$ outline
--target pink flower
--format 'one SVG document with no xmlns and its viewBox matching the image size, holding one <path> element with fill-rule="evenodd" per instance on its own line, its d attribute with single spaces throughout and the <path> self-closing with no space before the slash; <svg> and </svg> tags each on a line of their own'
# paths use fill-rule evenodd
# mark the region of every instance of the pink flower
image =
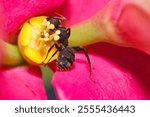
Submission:
<svg viewBox="0 0 150 117">
<path fill-rule="evenodd" d="M 56 71 L 53 77 L 53 83 L 58 99 L 150 99 L 149 91 L 150 87 L 149 86 L 150 76 L 149 71 L 150 63 L 150 59 L 149 55 L 147 55 L 137 50 L 129 48 L 125 48 L 103 43 L 99 44 L 95 44 L 87 47 L 90 56 L 92 67 L 92 74 L 91 78 L 96 81 L 94 84 L 89 77 L 89 72 L 88 65 L 86 59 L 83 54 L 76 54 L 76 60 L 72 70 L 71 71 L 63 72 Z M 92 42 L 103 41 L 107 41 L 118 45 L 127 46 L 131 46 L 146 52 L 149 53 L 150 45 L 149 41 L 150 35 L 148 30 L 150 23 L 149 17 L 150 13 L 148 5 L 150 3 L 146 0 L 142 1 L 134 0 L 130 1 L 126 0 L 119 0 L 115 1 L 111 0 L 105 4 L 105 6 L 101 7 L 99 11 L 93 18 L 89 19 L 85 22 L 78 25 L 84 29 L 80 30 L 80 35 L 76 37 L 72 37 L 71 40 L 72 45 L 76 45 L 72 42 L 79 41 L 78 43 L 85 45 L 89 42 L 84 43 L 84 42 L 79 40 L 89 39 L 89 41 L 91 44 L 89 36 L 91 36 L 81 32 L 88 28 L 92 31 L 93 30 L 96 32 L 93 38 Z M 87 5 L 90 10 L 84 11 L 84 14 L 88 14 L 92 8 L 90 4 L 82 5 L 76 10 L 83 10 Z M 86 25 L 91 22 L 94 24 L 89 26 Z M 83 16 L 82 12 L 80 12 L 80 16 Z M 78 17 L 74 18 L 72 19 L 78 19 Z"/>
<path fill-rule="evenodd" d="M 43 83 L 41 79 L 41 73 L 39 68 L 33 67 L 29 67 L 24 66 L 24 67 L 9 68 L 6 67 L 0 68 L 0 90 L 0 99 L 34 99 L 47 99 L 46 94 L 44 90 Z"/>
<path fill-rule="evenodd" d="M 4 42 L 0 40 L 0 48 L 4 49 L 3 50 L 1 54 L 0 52 L 0 57 L 2 57 L 1 61 L 0 59 L 0 64 L 3 64 L 3 66 L 0 66 L 0 99 L 47 99 L 46 93 L 44 87 L 42 79 L 42 75 L 40 70 L 38 67 L 24 66 L 18 66 L 14 67 L 8 66 L 6 65 L 13 65 L 13 66 L 17 64 L 19 65 L 22 61 L 22 60 L 21 56 L 16 52 L 18 52 L 16 47 Z M 0 34 L 0 38 L 8 42 L 14 43 L 17 41 L 15 37 L 16 37 L 20 27 L 24 22 L 24 21 L 33 16 L 40 15 L 40 14 L 48 12 L 53 9 L 58 7 L 59 6 L 63 3 L 63 0 L 56 1 L 50 0 L 43 0 L 41 3 L 41 0 L 27 0 L 21 1 L 15 0 L 2 0 L 0 2 L 2 9 L 2 18 L 0 24 L 2 24 L 1 27 Z"/>
<path fill-rule="evenodd" d="M 3 31 L 3 40 L 8 42 L 15 43 L 15 38 L 20 27 L 24 21 L 33 16 L 37 16 L 43 14 L 51 14 L 47 12 L 51 9 L 64 15 L 68 20 L 66 26 L 72 25 L 72 33 L 68 43 L 72 46 L 87 45 L 87 49 L 91 60 L 92 70 L 92 74 L 90 78 L 89 73 L 89 66 L 83 53 L 76 53 L 76 58 L 73 67 L 68 71 L 62 72 L 57 70 L 54 63 L 49 66 L 55 70 L 53 77 L 52 83 L 55 89 L 57 99 L 150 99 L 149 88 L 149 81 L 150 73 L 149 75 L 150 56 L 138 50 L 139 49 L 149 54 L 149 36 L 148 29 L 150 22 L 149 18 L 150 12 L 147 6 L 148 0 L 141 2 L 137 0 L 118 0 L 88 1 L 85 0 L 81 1 L 65 0 L 67 1 L 60 0 L 52 4 L 47 0 L 41 3 L 39 0 L 29 1 L 26 7 L 27 1 L 12 2 L 11 0 L 7 1 L 3 0 L 2 2 L 5 9 L 3 12 L 3 23 L 2 27 Z M 46 95 L 42 84 L 41 75 L 38 68 L 26 66 L 20 67 L 11 68 L 1 67 L 0 72 L 1 72 L 0 79 L 0 90 L 0 99 L 46 99 Z M 123 47 L 119 47 L 111 44 L 101 43 L 91 45 L 90 44 L 101 41 L 108 42 L 120 45 L 134 47 L 135 49 Z M 57 7 L 64 2 L 63 6 Z M 22 89 L 24 93 L 19 93 Z M 4 51 L 5 55 L 9 52 Z M 25 92 L 28 95 L 23 95 Z M 138 21 L 134 20 L 138 18 Z"/>
<path fill-rule="evenodd" d="M 76 58 L 75 63 L 70 71 L 61 72 L 57 71 L 54 73 L 52 82 L 55 89 L 57 95 L 57 99 L 150 99 L 150 95 L 149 93 L 150 87 L 149 83 L 150 79 L 150 75 L 149 71 L 150 67 L 150 57 L 147 55 L 134 49 L 128 48 L 119 47 L 114 45 L 103 43 L 99 43 L 87 47 L 91 61 L 92 67 L 92 75 L 90 79 L 89 74 L 89 67 L 85 58 L 84 54 L 76 54 Z"/>
</svg>

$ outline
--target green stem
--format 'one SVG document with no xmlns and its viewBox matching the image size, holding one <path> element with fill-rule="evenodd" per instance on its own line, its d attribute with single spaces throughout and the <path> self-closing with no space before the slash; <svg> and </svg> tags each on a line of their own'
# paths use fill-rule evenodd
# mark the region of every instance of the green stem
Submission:
<svg viewBox="0 0 150 117">
<path fill-rule="evenodd" d="M 0 43 L 1 47 L 0 47 L 2 50 L 1 54 L 0 52 L 1 59 L 0 60 L 0 64 L 3 65 L 14 66 L 22 64 L 24 60 L 23 59 L 19 50 L 18 46 L 17 45 L 13 45 L 5 42 L 1 40 Z"/>
<path fill-rule="evenodd" d="M 104 32 L 102 28 L 100 28 L 96 23 L 98 22 L 94 22 L 93 19 L 88 19 L 90 20 L 87 20 L 78 24 L 75 25 L 71 27 L 71 34 L 69 40 L 69 45 L 72 46 L 76 46 L 83 45 L 81 46 L 87 45 L 98 42 L 104 41 L 106 41 L 104 42 L 109 41 L 108 38 Z"/>
<path fill-rule="evenodd" d="M 102 10 L 101 10 L 95 14 L 96 15 L 92 17 L 71 27 L 71 34 L 69 40 L 69 45 L 72 46 L 79 46 L 79 45 L 83 46 L 91 44 L 98 42 L 106 42 L 115 44 L 121 46 L 131 46 L 129 42 L 128 42 L 124 39 L 118 33 L 118 27 L 117 27 L 115 22 L 111 17 L 111 11 L 108 12 L 107 8 Z"/>
</svg>

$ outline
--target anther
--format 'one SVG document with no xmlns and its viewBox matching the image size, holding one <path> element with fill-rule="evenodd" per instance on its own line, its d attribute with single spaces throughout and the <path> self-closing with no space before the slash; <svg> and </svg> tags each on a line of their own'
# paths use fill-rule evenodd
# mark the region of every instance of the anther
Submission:
<svg viewBox="0 0 150 117">
<path fill-rule="evenodd" d="M 60 30 L 57 30 L 55 33 L 59 35 L 61 32 Z"/>
<path fill-rule="evenodd" d="M 60 36 L 56 35 L 55 34 L 54 39 L 56 41 L 60 39 Z"/>
<path fill-rule="evenodd" d="M 45 33 L 45 37 L 48 38 L 49 37 L 49 33 Z"/>
<path fill-rule="evenodd" d="M 48 20 L 44 19 L 42 25 L 42 26 L 46 26 L 47 21 Z"/>
<path fill-rule="evenodd" d="M 50 24 L 49 27 L 49 29 L 53 29 L 51 30 L 55 29 L 55 28 L 54 24 Z"/>
<path fill-rule="evenodd" d="M 50 22 L 48 20 L 46 23 L 46 26 L 49 26 L 50 24 Z"/>
<path fill-rule="evenodd" d="M 40 41 L 49 41 L 49 38 L 39 38 Z"/>
</svg>

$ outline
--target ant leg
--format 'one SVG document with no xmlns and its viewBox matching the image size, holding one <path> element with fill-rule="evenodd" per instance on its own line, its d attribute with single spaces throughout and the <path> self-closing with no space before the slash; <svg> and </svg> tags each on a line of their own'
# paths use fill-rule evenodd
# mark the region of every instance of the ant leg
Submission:
<svg viewBox="0 0 150 117">
<path fill-rule="evenodd" d="M 76 52 L 79 51 L 83 51 L 86 57 L 90 67 L 90 77 L 91 75 L 91 64 L 90 59 L 86 50 L 84 47 L 78 46 L 80 47 L 73 47 L 73 48 Z"/>
<path fill-rule="evenodd" d="M 70 37 L 71 29 L 69 28 L 67 28 L 68 39 Z"/>
<path fill-rule="evenodd" d="M 56 49 L 60 49 L 59 48 L 57 44 L 53 44 L 49 49 L 45 58 L 42 62 L 43 63 L 47 58 L 49 53 L 55 45 Z M 48 60 L 48 62 L 49 62 L 49 61 Z"/>
</svg>

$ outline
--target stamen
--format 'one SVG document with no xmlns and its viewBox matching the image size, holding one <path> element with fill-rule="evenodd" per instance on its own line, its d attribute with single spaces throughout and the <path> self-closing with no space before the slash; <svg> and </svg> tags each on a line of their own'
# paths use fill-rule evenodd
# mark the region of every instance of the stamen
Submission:
<svg viewBox="0 0 150 117">
<path fill-rule="evenodd" d="M 58 41 L 60 38 L 59 34 L 61 34 L 61 31 L 60 30 L 56 30 L 54 34 L 54 31 L 51 35 L 50 30 L 51 30 L 55 29 L 55 25 L 50 23 L 50 21 L 48 21 L 45 19 L 44 19 L 42 24 L 43 28 L 43 32 L 42 30 L 41 35 L 38 39 L 40 41 L 45 42 L 49 42 L 53 40 L 54 41 Z"/>
<path fill-rule="evenodd" d="M 57 30 L 55 33 L 59 35 L 61 32 L 60 30 Z"/>
<path fill-rule="evenodd" d="M 42 25 L 43 26 L 45 27 L 47 22 L 46 18 L 45 20 L 44 18 Z"/>
<path fill-rule="evenodd" d="M 42 32 L 45 34 L 48 32 L 45 30 Z"/>
<path fill-rule="evenodd" d="M 49 27 L 49 29 L 53 29 L 51 30 L 55 29 L 55 28 L 54 24 L 50 24 Z"/>
<path fill-rule="evenodd" d="M 55 33 L 51 35 L 49 37 L 50 42 L 52 40 L 53 40 L 56 34 Z"/>
<path fill-rule="evenodd" d="M 48 38 L 49 37 L 49 33 L 45 33 L 45 37 Z"/>
<path fill-rule="evenodd" d="M 47 22 L 46 18 L 45 20 L 44 18 L 44 22 Z"/>
<path fill-rule="evenodd" d="M 55 42 L 56 40 L 57 42 L 60 38 L 60 36 L 56 35 L 54 37 Z"/>
<path fill-rule="evenodd" d="M 50 24 L 50 22 L 48 20 L 46 23 L 46 26 L 49 26 Z"/>
<path fill-rule="evenodd" d="M 49 38 L 39 38 L 40 41 L 49 41 Z"/>
<path fill-rule="evenodd" d="M 47 16 L 41 16 L 39 17 L 35 17 L 28 20 L 23 26 L 19 34 L 18 40 L 19 46 L 19 47 L 24 58 L 30 63 L 36 65 L 47 64 L 47 62 L 42 63 L 43 59 L 47 54 L 48 49 L 56 43 L 58 43 L 54 40 L 54 37 L 57 39 L 60 37 L 55 37 L 57 35 L 54 30 L 49 30 L 51 29 L 55 29 L 54 24 L 52 24 L 48 21 L 47 20 Z M 54 55 L 52 54 L 58 49 L 54 48 L 48 53 L 47 61 L 48 60 L 53 56 L 51 60 L 49 62 L 53 61 L 54 60 L 58 58 L 59 53 L 58 53 Z"/>
</svg>

